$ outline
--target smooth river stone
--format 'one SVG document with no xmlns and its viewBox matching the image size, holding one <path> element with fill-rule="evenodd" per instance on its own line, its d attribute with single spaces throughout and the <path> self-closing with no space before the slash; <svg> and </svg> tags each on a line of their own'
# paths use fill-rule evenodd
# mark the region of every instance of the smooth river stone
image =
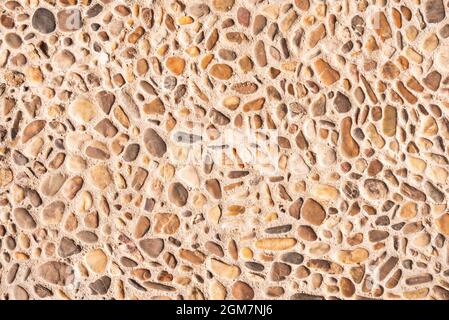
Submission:
<svg viewBox="0 0 449 320">
<path fill-rule="evenodd" d="M 143 139 L 144 141 L 145 146 L 147 150 L 150 154 L 151 155 L 155 157 L 161 157 L 166 153 L 167 149 L 166 143 L 164 141 L 154 129 L 150 128 L 149 128 L 145 130 Z"/>
<path fill-rule="evenodd" d="M 326 216 L 326 214 L 324 210 L 320 204 L 314 200 L 309 198 L 304 203 L 301 209 L 301 218 L 302 218 L 309 223 L 313 225 L 317 226 L 321 225 L 324 220 Z"/>
<path fill-rule="evenodd" d="M 351 131 L 352 121 L 351 117 L 345 117 L 341 122 L 340 126 L 341 130 L 340 132 L 341 136 L 340 149 L 342 153 L 342 155 L 349 159 L 356 158 L 359 154 L 359 146 L 356 141 L 352 138 Z"/>
<path fill-rule="evenodd" d="M 168 197 L 169 201 L 179 207 L 183 207 L 187 202 L 189 193 L 181 183 L 172 183 L 169 187 L 167 193 L 168 191 Z"/>
<path fill-rule="evenodd" d="M 74 271 L 71 266 L 67 265 L 66 263 L 54 261 L 49 261 L 39 266 L 38 271 L 38 275 L 48 283 L 60 286 L 64 286 L 73 283 L 75 278 Z"/>
<path fill-rule="evenodd" d="M 31 214 L 24 208 L 17 208 L 13 210 L 13 215 L 18 226 L 23 229 L 27 230 L 31 230 L 33 229 L 37 226 L 35 221 Z"/>
<path fill-rule="evenodd" d="M 32 19 L 32 24 L 33 28 L 44 34 L 48 34 L 56 30 L 56 23 L 54 15 L 51 11 L 45 8 L 38 8 L 34 13 Z"/>
</svg>

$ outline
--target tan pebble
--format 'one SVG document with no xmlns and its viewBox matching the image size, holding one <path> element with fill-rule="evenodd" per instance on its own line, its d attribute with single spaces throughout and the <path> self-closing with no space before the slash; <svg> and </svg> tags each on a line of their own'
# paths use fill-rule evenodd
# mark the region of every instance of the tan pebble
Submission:
<svg viewBox="0 0 449 320">
<path fill-rule="evenodd" d="M 318 59 L 314 61 L 314 68 L 319 77 L 321 82 L 327 86 L 331 85 L 340 79 L 340 75 L 339 72 L 334 69 L 326 62 L 322 59 Z"/>
<path fill-rule="evenodd" d="M 100 164 L 98 164 L 90 169 L 90 175 L 91 181 L 93 185 L 100 189 L 104 189 L 108 187 L 112 181 L 112 177 L 110 172 L 107 166 Z"/>
<path fill-rule="evenodd" d="M 414 218 L 417 214 L 417 207 L 416 203 L 412 202 L 408 202 L 401 206 L 401 207 L 399 211 L 399 215 L 404 218 L 407 219 Z"/>
<path fill-rule="evenodd" d="M 279 25 L 279 28 L 282 33 L 284 33 L 288 32 L 293 24 L 297 18 L 298 17 L 296 12 L 294 10 L 290 10 L 284 17 L 281 21 Z"/>
<path fill-rule="evenodd" d="M 369 257 L 369 253 L 366 249 L 360 248 L 355 248 L 357 249 L 349 250 L 342 250 L 338 251 L 336 255 L 339 262 L 346 264 L 356 264 L 360 263 L 364 261 Z"/>
<path fill-rule="evenodd" d="M 185 60 L 179 57 L 174 56 L 172 57 L 167 58 L 165 65 L 169 71 L 173 74 L 177 76 L 181 75 L 183 73 L 185 66 Z"/>
<path fill-rule="evenodd" d="M 326 214 L 324 210 L 321 205 L 314 200 L 309 198 L 310 199 L 306 199 L 301 209 L 301 218 L 305 219 L 309 224 L 316 225 L 316 226 L 321 225 L 324 220 L 326 216 Z"/>
<path fill-rule="evenodd" d="M 2 188 L 6 186 L 13 181 L 13 171 L 7 168 L 0 168 L 0 187 L 2 187 Z"/>
<path fill-rule="evenodd" d="M 215 78 L 221 80 L 226 80 L 230 79 L 233 74 L 233 69 L 229 66 L 226 64 L 216 64 L 212 66 L 209 71 L 209 74 Z"/>
<path fill-rule="evenodd" d="M 446 236 L 448 236 L 449 234 L 449 214 L 444 214 L 439 217 L 440 218 L 435 219 L 435 224 L 437 228 L 440 232 Z"/>
<path fill-rule="evenodd" d="M 326 37 L 326 30 L 324 24 L 320 24 L 320 25 L 310 32 L 307 41 L 309 48 L 314 48 L 318 43 L 321 40 Z"/>
<path fill-rule="evenodd" d="M 439 44 L 439 40 L 436 34 L 432 33 L 432 34 L 427 35 L 424 39 L 421 46 L 423 50 L 430 51 L 430 52 L 435 50 L 438 46 Z"/>
<path fill-rule="evenodd" d="M 392 31 L 388 21 L 384 13 L 382 12 L 377 12 L 377 13 L 373 15 L 372 21 L 372 25 L 375 31 L 382 40 L 383 41 L 392 37 Z"/>
<path fill-rule="evenodd" d="M 170 235 L 176 233 L 180 225 L 180 221 L 176 214 L 166 213 L 156 213 L 154 217 L 154 231 L 157 233 L 169 234 Z"/>
<path fill-rule="evenodd" d="M 232 289 L 232 294 L 235 299 L 240 300 L 252 300 L 254 297 L 254 291 L 247 283 L 240 281 L 238 281 L 233 284 Z"/>
<path fill-rule="evenodd" d="M 94 105 L 88 100 L 83 98 L 80 98 L 71 103 L 69 107 L 69 114 L 77 121 L 83 123 L 89 122 L 91 120 L 95 117 L 97 113 Z"/>
<path fill-rule="evenodd" d="M 226 298 L 227 292 L 227 291 L 223 284 L 214 279 L 215 280 L 212 280 L 209 286 L 209 293 L 210 299 L 215 300 L 223 300 Z"/>
<path fill-rule="evenodd" d="M 44 79 L 42 72 L 40 68 L 41 67 L 27 67 L 25 72 L 26 74 L 26 76 L 30 83 L 34 85 L 38 85 L 42 83 Z"/>
<path fill-rule="evenodd" d="M 241 274 L 240 269 L 238 266 L 232 265 L 227 264 L 219 260 L 215 259 L 211 259 L 209 262 L 209 265 L 213 273 L 217 274 L 220 278 L 221 277 L 231 280 L 235 279 Z"/>
<path fill-rule="evenodd" d="M 242 109 L 244 112 L 257 111 L 263 108 L 263 107 L 265 103 L 265 98 L 261 97 L 254 100 L 252 100 L 243 104 Z"/>
<path fill-rule="evenodd" d="M 426 162 L 423 160 L 416 157 L 410 156 L 408 157 L 407 158 L 407 163 L 410 169 L 415 173 L 419 174 L 423 174 L 427 166 Z"/>
<path fill-rule="evenodd" d="M 339 282 L 339 286 L 342 294 L 345 298 L 349 298 L 353 296 L 355 292 L 355 286 L 352 281 L 348 278 L 344 277 L 342 277 Z"/>
<path fill-rule="evenodd" d="M 195 168 L 196 167 L 190 166 L 192 165 L 188 165 L 183 168 L 179 170 L 178 170 L 177 174 L 183 183 L 190 187 L 195 188 L 199 187 L 200 183 L 200 180 L 197 172 Z"/>
<path fill-rule="evenodd" d="M 185 249 L 180 249 L 178 253 L 178 256 L 182 259 L 186 260 L 195 265 L 199 265 L 204 263 L 206 256 L 202 253 L 199 251 L 193 251 Z"/>
<path fill-rule="evenodd" d="M 219 206 L 215 206 L 208 210 L 207 215 L 208 220 L 214 224 L 218 224 L 221 216 L 221 210 Z"/>
<path fill-rule="evenodd" d="M 233 110 L 237 109 L 240 104 L 240 98 L 236 96 L 226 96 L 228 97 L 223 98 L 222 103 L 223 106 L 228 109 L 233 111 Z"/>
<path fill-rule="evenodd" d="M 255 244 L 256 248 L 264 250 L 284 250 L 288 249 L 292 247 L 296 244 L 296 240 L 292 238 L 264 238 L 266 239 L 262 239 L 256 240 Z"/>
<path fill-rule="evenodd" d="M 382 121 L 382 131 L 385 135 L 390 137 L 395 135 L 396 131 L 397 121 L 397 113 L 396 109 L 392 106 L 386 106 L 384 111 L 384 115 Z"/>
<path fill-rule="evenodd" d="M 421 289 L 412 290 L 403 292 L 402 295 L 403 293 L 404 298 L 412 300 L 418 299 L 418 300 L 422 299 L 428 295 L 429 289 L 427 288 L 419 288 Z"/>
<path fill-rule="evenodd" d="M 329 185 L 319 184 L 315 186 L 314 186 L 312 190 L 312 195 L 319 199 L 326 201 L 330 201 L 334 200 L 338 197 L 339 193 L 339 191 L 334 187 Z"/>
<path fill-rule="evenodd" d="M 37 135 L 45 126 L 47 122 L 44 120 L 35 120 L 31 122 L 23 129 L 22 138 L 22 143 L 26 143 L 27 142 L 33 137 Z"/>
<path fill-rule="evenodd" d="M 90 251 L 85 255 L 85 259 L 86 263 L 90 269 L 94 272 L 98 274 L 102 274 L 105 271 L 108 260 L 107 256 L 102 249 L 95 249 Z"/>
<path fill-rule="evenodd" d="M 233 6 L 235 2 L 235 0 L 212 0 L 212 8 L 220 12 L 226 12 L 232 9 Z"/>
</svg>

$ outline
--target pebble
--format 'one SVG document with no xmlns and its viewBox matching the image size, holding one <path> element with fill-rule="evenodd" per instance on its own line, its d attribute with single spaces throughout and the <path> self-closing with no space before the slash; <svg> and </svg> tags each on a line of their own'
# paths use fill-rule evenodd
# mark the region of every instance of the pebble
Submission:
<svg viewBox="0 0 449 320">
<path fill-rule="evenodd" d="M 58 69 L 62 70 L 66 70 L 72 66 L 75 62 L 76 60 L 75 56 L 69 51 L 67 50 L 63 50 L 58 53 L 55 56 L 54 60 L 54 64 Z"/>
<path fill-rule="evenodd" d="M 231 10 L 234 5 L 235 1 L 236 0 L 212 0 L 212 7 L 213 9 L 218 11 L 219 12 L 226 12 Z"/>
<path fill-rule="evenodd" d="M 110 172 L 107 166 L 99 164 L 90 169 L 90 177 L 92 182 L 97 188 L 102 189 L 103 189 L 107 188 L 112 181 L 112 177 Z"/>
<path fill-rule="evenodd" d="M 324 85 L 329 86 L 333 84 L 340 79 L 340 75 L 339 72 L 334 69 L 326 62 L 322 59 L 318 59 L 314 61 L 314 68 L 320 80 Z"/>
<path fill-rule="evenodd" d="M 301 264 L 304 260 L 304 258 L 301 254 L 294 252 L 288 252 L 290 253 L 285 253 L 281 256 L 281 260 L 284 262 L 291 264 L 297 265 Z"/>
<path fill-rule="evenodd" d="M 22 136 L 22 143 L 25 143 L 38 134 L 44 128 L 46 124 L 46 120 L 35 120 L 31 122 L 23 129 Z"/>
<path fill-rule="evenodd" d="M 256 240 L 255 245 L 258 248 L 264 250 L 275 250 L 273 251 L 282 250 L 286 250 L 292 247 L 297 243 L 296 239 L 292 238 L 264 238 L 266 239 L 262 239 Z"/>
<path fill-rule="evenodd" d="M 333 101 L 334 108 L 340 113 L 345 113 L 349 111 L 350 110 L 352 106 L 350 101 L 348 97 L 340 92 L 337 92 L 337 93 Z"/>
<path fill-rule="evenodd" d="M 69 110 L 69 114 L 77 121 L 81 123 L 85 123 L 88 122 L 93 119 L 96 115 L 96 109 L 94 105 L 88 100 L 80 98 L 76 100 L 70 105 Z"/>
<path fill-rule="evenodd" d="M 168 188 L 168 197 L 169 201 L 179 207 L 183 207 L 187 202 L 189 193 L 181 183 L 172 183 Z"/>
<path fill-rule="evenodd" d="M 165 65 L 170 72 L 176 76 L 178 76 L 182 74 L 184 70 L 185 66 L 185 60 L 179 57 L 173 56 L 166 59 Z"/>
<path fill-rule="evenodd" d="M 24 208 L 17 208 L 13 210 L 13 215 L 18 226 L 23 229 L 28 230 L 34 229 L 37 226 L 36 222 L 30 213 Z"/>
<path fill-rule="evenodd" d="M 192 188 L 198 188 L 200 185 L 200 179 L 198 175 L 197 171 L 194 166 L 188 165 L 177 171 L 178 176 L 183 183 L 188 186 Z"/>
<path fill-rule="evenodd" d="M 277 282 L 285 280 L 290 274 L 291 272 L 291 267 L 288 265 L 284 263 L 278 262 L 274 262 L 272 265 L 270 272 L 270 277 L 271 281 L 275 281 Z"/>
<path fill-rule="evenodd" d="M 225 64 L 214 64 L 210 69 L 209 74 L 213 77 L 219 80 L 227 80 L 231 78 L 233 74 L 233 70 L 229 65 Z"/>
<path fill-rule="evenodd" d="M 108 258 L 107 256 L 102 249 L 94 249 L 90 251 L 85 255 L 85 260 L 88 267 L 94 272 L 98 274 L 102 274 L 105 270 L 108 262 Z"/>
<path fill-rule="evenodd" d="M 61 286 L 65 286 L 71 284 L 75 280 L 74 270 L 70 266 L 65 263 L 56 261 L 48 261 L 48 262 L 41 264 L 38 269 L 38 274 L 40 278 L 51 284 Z"/>
<path fill-rule="evenodd" d="M 44 223 L 48 225 L 56 225 L 60 223 L 62 219 L 65 210 L 65 206 L 64 202 L 58 200 L 51 203 L 44 207 L 41 213 L 41 216 Z"/>
<path fill-rule="evenodd" d="M 13 181 L 13 173 L 10 169 L 4 168 L 0 168 L 0 187 L 5 187 Z"/>
<path fill-rule="evenodd" d="M 339 286 L 343 296 L 346 298 L 349 298 L 353 296 L 355 292 L 355 286 L 351 280 L 345 277 L 342 277 L 339 282 Z"/>
<path fill-rule="evenodd" d="M 163 250 L 164 248 L 164 243 L 163 239 L 144 239 L 139 242 L 139 246 L 143 251 L 146 254 L 152 258 L 157 258 Z"/>
<path fill-rule="evenodd" d="M 444 0 L 428 0 L 424 2 L 424 11 L 426 19 L 428 23 L 437 23 L 441 21 L 445 18 L 445 7 L 443 1 Z"/>
<path fill-rule="evenodd" d="M 309 223 L 316 226 L 321 225 L 324 220 L 326 216 L 326 214 L 324 210 L 320 204 L 314 200 L 309 198 L 310 199 L 306 199 L 301 209 L 301 218 L 302 218 Z"/>
<path fill-rule="evenodd" d="M 241 26 L 242 25 L 244 27 L 248 27 L 250 22 L 250 17 L 251 15 L 249 10 L 245 8 L 241 7 L 239 7 L 237 11 L 237 20 Z"/>
<path fill-rule="evenodd" d="M 45 8 L 38 8 L 34 13 L 32 17 L 32 24 L 33 28 L 44 34 L 48 34 L 53 32 L 56 28 L 56 23 L 54 14 L 49 10 Z"/>
<path fill-rule="evenodd" d="M 23 42 L 20 36 L 14 33 L 7 33 L 4 38 L 7 45 L 12 48 L 15 49 L 19 49 Z"/>
<path fill-rule="evenodd" d="M 104 276 L 95 281 L 90 284 L 89 287 L 94 293 L 95 294 L 103 295 L 107 294 L 108 291 L 110 287 L 111 282 L 111 278 L 107 276 Z"/>
<path fill-rule="evenodd" d="M 299 238 L 305 241 L 315 241 L 317 238 L 317 236 L 315 232 L 312 227 L 304 225 L 300 225 L 302 226 L 299 226 L 297 231 Z"/>
<path fill-rule="evenodd" d="M 128 162 L 131 162 L 135 160 L 139 154 L 140 149 L 140 145 L 138 144 L 131 144 L 127 146 L 123 154 L 123 159 Z"/>
<path fill-rule="evenodd" d="M 59 245 L 58 249 L 58 253 L 62 258 L 66 258 L 79 253 L 81 252 L 81 247 L 78 245 L 76 243 L 73 239 L 70 239 L 66 237 L 63 237 Z"/>
<path fill-rule="evenodd" d="M 232 286 L 232 294 L 235 299 L 240 300 L 252 300 L 254 297 L 254 291 L 247 283 L 240 281 L 236 281 Z"/>
<path fill-rule="evenodd" d="M 223 262 L 217 259 L 211 259 L 210 262 L 210 267 L 212 271 L 220 277 L 225 278 L 231 280 L 238 278 L 241 273 L 241 271 L 239 267 L 234 265 L 230 265 Z"/>
<path fill-rule="evenodd" d="M 115 97 L 113 93 L 106 91 L 100 91 L 95 95 L 95 99 L 99 106 L 105 114 L 109 114 L 112 107 L 115 101 Z"/>
<path fill-rule="evenodd" d="M 40 191 L 43 195 L 51 197 L 58 193 L 62 186 L 66 180 L 67 177 L 60 173 L 50 174 L 50 173 L 45 175 L 41 181 L 40 186 Z"/>
<path fill-rule="evenodd" d="M 60 31 L 67 32 L 72 32 L 81 29 L 82 25 L 82 20 L 81 13 L 78 9 L 72 8 L 71 9 L 67 9 L 59 11 L 57 14 L 58 27 Z"/>
<path fill-rule="evenodd" d="M 143 139 L 144 141 L 145 146 L 147 150 L 150 154 L 151 155 L 155 157 L 162 157 L 165 153 L 167 151 L 167 147 L 165 142 L 164 141 L 154 129 L 150 128 L 148 128 L 144 133 Z"/>
<path fill-rule="evenodd" d="M 340 125 L 341 131 L 341 145 L 340 143 L 341 152 L 345 157 L 350 159 L 355 157 L 358 156 L 360 149 L 359 150 L 359 145 L 357 143 L 353 138 L 351 134 L 352 121 L 350 117 L 347 117 L 342 120 Z"/>
<path fill-rule="evenodd" d="M 388 188 L 384 182 L 380 180 L 374 179 L 366 179 L 363 186 L 367 196 L 373 200 L 385 198 L 388 192 Z"/>
<path fill-rule="evenodd" d="M 349 264 L 356 264 L 360 263 L 364 261 L 369 257 L 369 253 L 366 249 L 360 248 L 355 248 L 357 249 L 349 250 L 341 250 L 337 252 L 337 259 L 340 263 Z"/>
<path fill-rule="evenodd" d="M 189 14 L 196 18 L 199 18 L 205 15 L 209 14 L 210 10 L 209 6 L 206 4 L 200 3 L 196 3 L 191 5 L 187 8 L 188 15 Z"/>
<path fill-rule="evenodd" d="M 157 233 L 168 234 L 170 235 L 176 233 L 180 226 L 180 221 L 177 215 L 176 214 L 166 213 L 157 213 L 155 216 L 154 231 Z"/>
<path fill-rule="evenodd" d="M 222 197 L 222 193 L 219 181 L 216 179 L 208 179 L 210 180 L 206 180 L 205 185 L 206 189 L 209 193 L 214 199 L 221 199 Z"/>
<path fill-rule="evenodd" d="M 447 214 L 443 214 L 435 220 L 435 224 L 437 228 L 439 231 L 440 232 L 446 236 L 448 236 L 449 234 L 449 215 Z"/>
<path fill-rule="evenodd" d="M 436 55 L 436 68 L 442 72 L 448 72 L 449 70 L 448 61 L 449 63 L 449 54 L 448 52 L 449 46 L 441 46 L 443 47 L 439 47 L 437 52 Z"/>
<path fill-rule="evenodd" d="M 449 291 L 440 280 L 448 273 L 445 237 L 449 236 L 449 223 L 446 200 L 448 122 L 446 118 L 449 62 L 447 8 L 446 0 L 405 1 L 291 1 L 229 0 L 154 2 L 137 1 L 0 1 L 1 52 L 0 57 L 0 232 L 3 253 L 0 270 L 4 270 L 0 290 L 9 299 L 271 299 L 447 299 Z"/>
</svg>

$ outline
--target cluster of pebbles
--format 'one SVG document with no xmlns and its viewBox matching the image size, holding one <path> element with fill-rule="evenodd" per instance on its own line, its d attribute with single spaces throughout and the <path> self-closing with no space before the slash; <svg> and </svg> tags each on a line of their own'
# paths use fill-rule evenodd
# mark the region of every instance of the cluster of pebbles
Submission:
<svg viewBox="0 0 449 320">
<path fill-rule="evenodd" d="M 449 0 L 5 0 L 0 3 L 0 299 L 449 299 L 449 215 L 447 205 L 449 162 Z M 238 130 L 257 137 L 257 143 L 221 143 L 225 130 Z M 275 139 L 262 151 L 257 147 Z"/>
</svg>

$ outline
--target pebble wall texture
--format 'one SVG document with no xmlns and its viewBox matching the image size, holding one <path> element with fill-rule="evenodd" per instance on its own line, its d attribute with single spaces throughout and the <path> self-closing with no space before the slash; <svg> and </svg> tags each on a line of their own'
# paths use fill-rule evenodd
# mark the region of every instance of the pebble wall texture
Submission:
<svg viewBox="0 0 449 320">
<path fill-rule="evenodd" d="M 447 205 L 449 157 L 449 0 L 73 0 L 1 0 L 0 5 L 0 299 L 449 299 L 449 215 Z"/>
</svg>

